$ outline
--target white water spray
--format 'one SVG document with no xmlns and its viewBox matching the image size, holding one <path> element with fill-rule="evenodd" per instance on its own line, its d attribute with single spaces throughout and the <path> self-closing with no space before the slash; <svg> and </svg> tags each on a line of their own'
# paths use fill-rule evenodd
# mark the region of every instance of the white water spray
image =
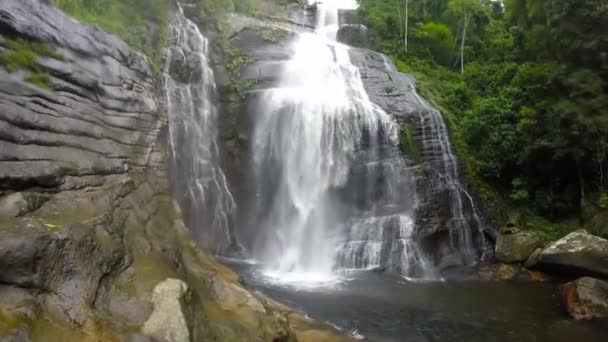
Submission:
<svg viewBox="0 0 608 342">
<path fill-rule="evenodd" d="M 412 205 L 388 209 L 366 204 L 359 208 L 345 200 L 340 194 L 346 188 L 357 188 L 363 184 L 351 184 L 355 166 L 368 165 L 360 180 L 374 187 L 372 176 L 386 183 L 387 198 L 408 196 L 410 204 L 415 196 L 415 188 L 408 193 L 397 193 L 407 168 L 396 150 L 398 126 L 392 118 L 369 100 L 358 69 L 351 63 L 348 48 L 336 41 L 338 26 L 338 10 L 330 1 L 317 5 L 317 30 L 313 33 L 301 33 L 293 44 L 294 55 L 285 65 L 278 87 L 266 90 L 262 96 L 254 133 L 254 159 L 261 199 L 261 221 L 259 255 L 268 269 L 267 275 L 278 282 L 312 282 L 322 284 L 333 281 L 336 277 L 335 268 L 367 268 L 380 265 L 383 258 L 388 260 L 384 264 L 399 263 L 397 269 L 407 271 L 401 263 L 412 261 L 408 255 L 415 255 L 413 243 L 399 243 L 412 240 Z M 393 158 L 385 162 L 386 150 L 391 150 Z M 396 260 L 393 251 L 401 254 Z M 391 181 L 383 181 L 388 176 Z"/>
<path fill-rule="evenodd" d="M 230 230 L 236 206 L 235 202 L 228 188 L 226 178 L 220 166 L 220 155 L 217 142 L 218 130 L 218 113 L 214 101 L 216 90 L 213 72 L 208 61 L 209 49 L 209 42 L 201 33 L 196 25 L 185 17 L 180 7 L 172 19 L 170 26 L 169 46 L 164 53 L 165 62 L 162 79 L 166 97 L 169 122 L 169 134 L 173 171 L 172 181 L 177 196 L 181 201 L 192 229 L 202 242 L 212 249 L 217 254 L 241 254 L 241 248 Z"/>
</svg>

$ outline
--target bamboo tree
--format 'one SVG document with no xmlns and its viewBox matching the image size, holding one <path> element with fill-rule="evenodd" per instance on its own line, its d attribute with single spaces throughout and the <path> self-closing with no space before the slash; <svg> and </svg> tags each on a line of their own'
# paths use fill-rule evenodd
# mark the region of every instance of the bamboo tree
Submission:
<svg viewBox="0 0 608 342">
<path fill-rule="evenodd" d="M 408 49 L 408 39 L 409 19 L 409 0 L 405 0 L 405 27 L 404 42 L 405 50 L 407 53 Z"/>
<path fill-rule="evenodd" d="M 400 38 L 399 41 L 400 41 L 403 39 L 404 35 L 403 27 L 404 29 L 402 13 L 401 8 L 401 0 L 395 0 L 398 13 L 399 21 Z M 404 48 L 407 53 L 407 44 L 406 45 L 405 43 Z"/>
<path fill-rule="evenodd" d="M 467 30 L 470 17 L 469 13 L 468 12 L 464 7 L 463 9 L 463 26 L 461 42 L 460 47 L 460 64 L 461 74 L 464 73 L 464 46 L 465 48 Z"/>
</svg>

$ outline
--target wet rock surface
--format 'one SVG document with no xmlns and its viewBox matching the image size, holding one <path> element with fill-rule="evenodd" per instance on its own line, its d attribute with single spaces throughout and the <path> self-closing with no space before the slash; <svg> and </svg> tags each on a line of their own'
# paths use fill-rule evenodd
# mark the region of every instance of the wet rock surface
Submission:
<svg viewBox="0 0 608 342">
<path fill-rule="evenodd" d="M 349 45 L 362 48 L 368 48 L 370 44 L 369 43 L 369 31 L 367 27 L 363 25 L 359 24 L 348 24 L 340 26 L 337 36 L 338 41 L 343 43 Z"/>
<path fill-rule="evenodd" d="M 430 106 L 416 91 L 415 81 L 412 76 L 400 73 L 387 56 L 367 49 L 353 48 L 350 52 L 352 61 L 360 70 L 365 87 L 371 101 L 396 118 L 407 135 L 412 137 L 412 145 L 408 154 L 411 166 L 416 168 L 416 184 L 418 205 L 416 212 L 416 237 L 423 248 L 440 270 L 447 270 L 455 266 L 472 265 L 481 259 L 489 259 L 492 254 L 492 239 L 496 234 L 494 228 L 487 223 L 468 190 L 466 183 L 461 175 L 460 164 L 449 145 L 449 138 L 447 130 L 440 113 Z"/>
</svg>

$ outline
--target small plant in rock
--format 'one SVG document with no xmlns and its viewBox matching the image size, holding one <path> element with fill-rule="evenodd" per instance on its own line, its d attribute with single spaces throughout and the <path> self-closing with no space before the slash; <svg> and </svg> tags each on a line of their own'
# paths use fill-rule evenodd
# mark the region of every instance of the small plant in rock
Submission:
<svg viewBox="0 0 608 342">
<path fill-rule="evenodd" d="M 608 193 L 602 193 L 599 198 L 598 204 L 600 208 L 604 209 L 608 209 Z"/>
</svg>

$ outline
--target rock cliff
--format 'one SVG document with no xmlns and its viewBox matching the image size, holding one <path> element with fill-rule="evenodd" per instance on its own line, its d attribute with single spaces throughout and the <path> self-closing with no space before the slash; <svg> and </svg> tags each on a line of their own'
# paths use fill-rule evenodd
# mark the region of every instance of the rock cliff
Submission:
<svg viewBox="0 0 608 342">
<path fill-rule="evenodd" d="M 15 65 L 3 64 L 0 68 L 0 341 L 186 341 L 347 341 L 336 331 L 311 321 L 277 303 L 243 288 L 237 275 L 217 262 L 199 247 L 184 224 L 181 211 L 169 190 L 167 171 L 167 143 L 168 119 L 157 75 L 152 72 L 145 58 L 118 39 L 94 27 L 81 24 L 39 0 L 3 0 L 0 4 L 0 55 L 13 57 L 24 46 L 36 52 L 27 64 Z"/>
</svg>

